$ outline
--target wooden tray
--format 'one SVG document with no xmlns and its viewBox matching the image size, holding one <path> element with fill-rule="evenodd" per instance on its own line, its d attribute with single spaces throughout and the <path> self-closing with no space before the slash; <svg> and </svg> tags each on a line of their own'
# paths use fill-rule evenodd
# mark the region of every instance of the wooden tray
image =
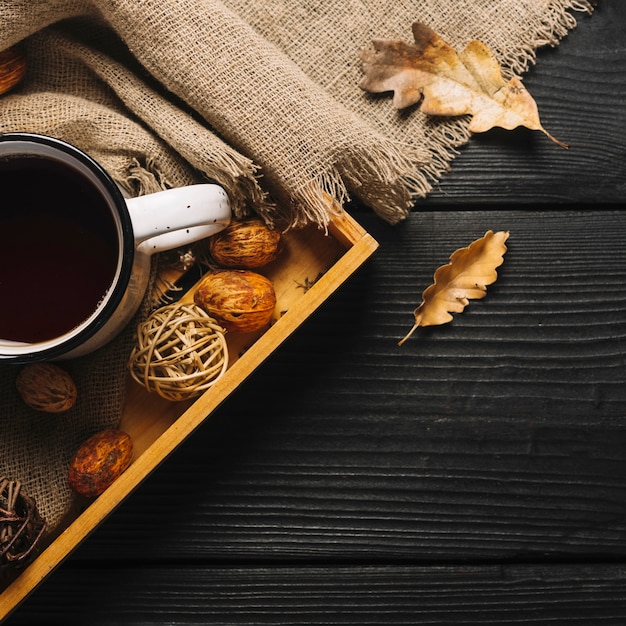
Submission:
<svg viewBox="0 0 626 626">
<path fill-rule="evenodd" d="M 313 226 L 288 232 L 285 236 L 285 246 L 279 259 L 257 271 L 271 278 L 278 298 L 273 322 L 266 330 L 244 334 L 228 333 L 229 363 L 227 371 L 196 401 L 169 402 L 146 390 L 129 378 L 129 389 L 120 427 L 132 435 L 135 457 L 130 467 L 102 494 L 86 506 L 82 499 L 69 513 L 59 532 L 32 563 L 9 582 L 0 582 L 0 622 L 93 531 L 115 507 L 187 437 L 292 333 L 344 282 L 368 259 L 378 246 L 377 242 L 347 214 L 332 220 L 327 234 Z M 182 298 L 190 299 L 194 287 Z"/>
</svg>

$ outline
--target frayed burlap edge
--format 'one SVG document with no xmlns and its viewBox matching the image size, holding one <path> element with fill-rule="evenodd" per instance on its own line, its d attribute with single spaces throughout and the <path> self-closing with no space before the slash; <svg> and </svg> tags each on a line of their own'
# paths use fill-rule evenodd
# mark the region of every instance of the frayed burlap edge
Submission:
<svg viewBox="0 0 626 626">
<path fill-rule="evenodd" d="M 395 224 L 406 218 L 413 203 L 407 184 L 412 174 L 424 163 L 421 152 L 400 146 L 394 142 L 382 139 L 377 143 L 372 145 L 365 151 L 360 148 L 347 149 L 314 178 L 295 189 L 290 197 L 283 197 L 265 217 L 270 224 L 282 226 L 287 230 L 315 223 L 326 230 L 333 216 L 341 215 L 345 204 L 353 198 L 357 198 L 370 207 L 382 218 L 391 224 Z"/>
</svg>

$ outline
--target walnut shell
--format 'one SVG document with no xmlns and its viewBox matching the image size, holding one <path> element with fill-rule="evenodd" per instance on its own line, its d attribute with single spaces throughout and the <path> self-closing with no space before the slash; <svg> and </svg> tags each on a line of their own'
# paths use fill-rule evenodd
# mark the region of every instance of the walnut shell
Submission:
<svg viewBox="0 0 626 626">
<path fill-rule="evenodd" d="M 91 498 L 99 495 L 119 477 L 128 467 L 132 461 L 133 451 L 133 446 L 131 438 L 126 432 L 118 429 L 105 429 L 93 435 L 81 445 L 70 462 L 68 473 L 68 481 L 71 488 L 80 495 Z"/>
<path fill-rule="evenodd" d="M 194 296 L 195 303 L 211 316 L 225 329 L 232 332 L 250 332 L 260 329 L 269 323 L 276 305 L 276 294 L 272 283 L 268 278 L 250 270 L 228 269 L 222 269 L 209 272 L 199 281 Z"/>
<path fill-rule="evenodd" d="M 59 413 L 70 409 L 75 403 L 77 396 L 77 388 L 70 374 L 59 366 L 52 363 L 34 363 L 24 366 L 20 371 L 16 379 L 17 391 L 24 402 L 33 409 L 51 413 Z"/>
<path fill-rule="evenodd" d="M 26 58 L 20 47 L 14 46 L 0 51 L 0 94 L 6 93 L 18 84 L 22 79 L 26 70 Z"/>
<path fill-rule="evenodd" d="M 281 251 L 282 239 L 280 232 L 270 229 L 260 218 L 252 218 L 241 221 L 234 220 L 223 230 L 208 239 L 208 244 L 210 253 L 214 261 L 219 265 L 227 268 L 254 269 L 267 264 L 275 259 Z"/>
</svg>

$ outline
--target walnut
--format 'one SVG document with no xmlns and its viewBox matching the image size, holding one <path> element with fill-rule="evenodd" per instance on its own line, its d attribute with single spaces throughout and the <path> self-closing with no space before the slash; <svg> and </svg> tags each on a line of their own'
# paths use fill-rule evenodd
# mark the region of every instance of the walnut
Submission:
<svg viewBox="0 0 626 626">
<path fill-rule="evenodd" d="M 99 495 L 119 477 L 130 465 L 133 455 L 133 445 L 131 436 L 121 430 L 112 428 L 100 431 L 89 438 L 81 445 L 70 462 L 68 473 L 68 481 L 71 488 L 77 493 L 86 497 L 92 498 Z"/>
<path fill-rule="evenodd" d="M 27 405 L 36 410 L 51 413 L 59 413 L 70 409 L 75 403 L 77 396 L 77 388 L 70 374 L 59 366 L 52 363 L 35 363 L 24 366 L 20 371 L 16 379 L 16 385 L 19 395 Z"/>
<path fill-rule="evenodd" d="M 280 253 L 282 245 L 282 237 L 279 231 L 270 229 L 260 218 L 253 218 L 241 221 L 234 220 L 223 230 L 208 239 L 208 245 L 210 253 L 214 261 L 219 265 L 226 268 L 253 269 L 263 266 L 274 260 Z"/>
<path fill-rule="evenodd" d="M 249 332 L 257 330 L 269 323 L 276 305 L 276 294 L 272 283 L 268 278 L 250 270 L 226 269 L 210 271 L 201 279 L 194 294 L 194 302 L 218 322 L 224 329 L 234 332 Z"/>
<path fill-rule="evenodd" d="M 20 82 L 25 74 L 26 66 L 26 59 L 21 49 L 17 45 L 0 51 L 0 94 L 8 92 Z"/>
</svg>

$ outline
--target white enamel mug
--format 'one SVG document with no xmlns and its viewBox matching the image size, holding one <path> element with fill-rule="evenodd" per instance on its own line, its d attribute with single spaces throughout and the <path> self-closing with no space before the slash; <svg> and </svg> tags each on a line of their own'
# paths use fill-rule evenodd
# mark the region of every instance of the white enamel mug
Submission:
<svg viewBox="0 0 626 626">
<path fill-rule="evenodd" d="M 149 280 L 152 254 L 184 246 L 215 234 L 227 226 L 231 219 L 230 202 L 223 188 L 214 184 L 197 184 L 127 199 L 113 180 L 97 162 L 75 146 L 51 137 L 27 133 L 0 134 L 0 363 L 25 363 L 33 361 L 67 359 L 87 354 L 107 344 L 129 323 L 143 301 Z"/>
</svg>

